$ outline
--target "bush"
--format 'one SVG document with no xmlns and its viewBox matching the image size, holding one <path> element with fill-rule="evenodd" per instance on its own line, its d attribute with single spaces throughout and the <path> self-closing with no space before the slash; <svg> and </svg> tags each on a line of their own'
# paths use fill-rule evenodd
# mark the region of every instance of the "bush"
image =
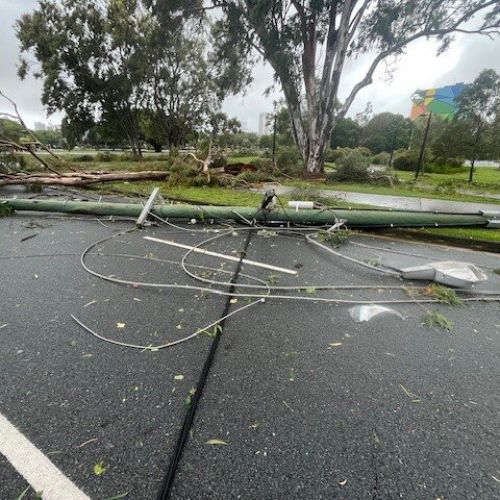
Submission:
<svg viewBox="0 0 500 500">
<path fill-rule="evenodd" d="M 218 154 L 213 160 L 212 164 L 211 165 L 212 168 L 222 168 L 226 166 L 227 164 L 227 159 L 222 154 Z"/>
<path fill-rule="evenodd" d="M 263 172 L 271 174 L 274 170 L 274 166 L 272 160 L 268 159 L 257 159 L 252 162 L 252 163 L 256 168 L 258 172 Z"/>
<path fill-rule="evenodd" d="M 105 152 L 99 151 L 96 156 L 96 161 L 101 162 L 110 162 L 114 160 L 116 156 L 108 152 Z"/>
<path fill-rule="evenodd" d="M 87 154 L 84 154 L 80 155 L 76 155 L 72 157 L 72 160 L 75 162 L 93 162 L 95 159 L 95 157 L 91 155 Z"/>
<path fill-rule="evenodd" d="M 200 175 L 200 170 L 193 162 L 186 158 L 176 157 L 169 168 L 170 176 L 169 174 L 168 185 L 175 186 L 182 185 L 184 186 L 197 185 L 202 179 L 194 179 Z M 206 185 L 206 178 L 204 175 L 203 177 Z"/>
<path fill-rule="evenodd" d="M 344 182 L 366 182 L 370 180 L 370 175 L 368 170 L 369 164 L 369 158 L 360 153 L 359 151 L 353 150 L 352 152 L 336 161 L 337 167 L 336 172 L 327 178 L 327 180 L 334 180 Z"/>
<path fill-rule="evenodd" d="M 388 165 L 389 163 L 390 158 L 390 154 L 386 152 L 381 152 L 371 158 L 371 163 L 375 165 Z"/>
<path fill-rule="evenodd" d="M 0 172 L 5 173 L 10 173 L 11 169 L 15 171 L 19 170 L 23 170 L 27 165 L 26 159 L 23 155 L 17 154 L 10 152 L 0 152 Z"/>
<path fill-rule="evenodd" d="M 327 148 L 325 155 L 325 161 L 328 162 L 334 163 L 340 158 L 345 156 L 346 155 L 346 151 L 344 149 L 340 148 L 335 149 Z"/>
<path fill-rule="evenodd" d="M 303 169 L 303 162 L 301 157 L 299 153 L 296 148 L 290 147 L 283 147 L 278 150 L 276 158 L 277 168 L 282 172 L 288 175 L 292 176 L 296 176 L 301 174 Z"/>
<path fill-rule="evenodd" d="M 143 158 L 141 158 L 135 154 L 131 152 L 125 152 L 121 154 L 120 154 L 117 159 L 121 162 L 138 161 L 143 160 Z"/>
<path fill-rule="evenodd" d="M 245 171 L 238 175 L 234 178 L 235 184 L 237 184 L 242 181 L 242 183 L 254 183 L 270 181 L 274 180 L 271 174 L 264 171 L 258 171 L 254 172 L 250 171 Z"/>
<path fill-rule="evenodd" d="M 456 166 L 458 162 L 453 162 L 452 164 L 448 164 L 435 161 L 425 166 L 425 172 L 429 173 L 442 174 L 450 174 L 462 172 L 467 172 L 469 168 L 462 166 L 463 162 L 460 163 L 460 166 Z"/>
<path fill-rule="evenodd" d="M 357 147 L 352 150 L 353 153 L 357 153 L 368 158 L 372 156 L 372 152 L 366 147 Z"/>
<path fill-rule="evenodd" d="M 426 165 L 424 170 L 429 173 L 444 174 L 450 174 L 455 173 L 464 172 L 468 171 L 468 168 L 464 166 L 464 159 L 460 158 L 442 158 L 436 157 L 430 164 Z"/>
<path fill-rule="evenodd" d="M 393 167 L 395 170 L 406 171 L 416 171 L 418 163 L 419 154 L 414 151 L 405 151 L 397 154 L 394 159 L 393 163 Z"/>
</svg>

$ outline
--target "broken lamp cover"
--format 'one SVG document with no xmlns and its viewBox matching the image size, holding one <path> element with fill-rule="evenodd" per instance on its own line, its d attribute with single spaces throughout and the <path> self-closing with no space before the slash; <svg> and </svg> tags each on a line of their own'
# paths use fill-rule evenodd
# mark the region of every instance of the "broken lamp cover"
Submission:
<svg viewBox="0 0 500 500">
<path fill-rule="evenodd" d="M 353 320 L 358 323 L 370 321 L 374 317 L 386 313 L 394 315 L 401 319 L 405 319 L 401 314 L 393 309 L 386 307 L 378 305 L 359 305 L 349 309 L 349 313 Z"/>
<path fill-rule="evenodd" d="M 477 283 L 482 282 L 487 280 L 487 276 L 483 271 L 473 264 L 465 262 L 451 261 L 443 261 L 439 262 L 432 262 L 424 265 L 405 268 L 401 269 L 401 274 L 404 279 L 428 280 L 448 286 L 458 288 L 463 288 L 470 287 Z"/>
</svg>

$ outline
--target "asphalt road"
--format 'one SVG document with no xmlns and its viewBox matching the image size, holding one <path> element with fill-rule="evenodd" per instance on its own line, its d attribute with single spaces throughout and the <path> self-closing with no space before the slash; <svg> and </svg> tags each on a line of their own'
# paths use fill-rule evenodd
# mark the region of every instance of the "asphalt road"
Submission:
<svg viewBox="0 0 500 500">
<path fill-rule="evenodd" d="M 349 304 L 323 304 L 313 299 L 330 296 L 340 299 L 402 299 L 406 293 L 381 289 L 305 293 L 310 302 L 269 299 L 228 319 L 174 480 L 171 499 L 274 498 L 500 498 L 499 411 L 500 306 L 496 303 L 476 303 L 455 307 L 411 304 L 393 306 L 405 319 L 390 315 L 379 316 L 366 323 L 355 323 L 349 315 Z M 227 298 L 190 290 L 156 290 L 111 284 L 88 274 L 80 267 L 80 254 L 86 246 L 130 225 L 123 223 L 106 223 L 18 215 L 0 220 L 0 282 L 2 286 L 0 316 L 0 412 L 81 489 L 92 499 L 104 499 L 127 493 L 130 499 L 154 499 L 159 494 L 188 408 L 189 393 L 196 385 L 213 338 L 205 334 L 178 346 L 159 351 L 126 349 L 96 339 L 70 319 L 72 314 L 99 333 L 118 341 L 151 345 L 176 340 L 221 317 Z M 399 281 L 323 254 L 296 237 L 252 234 L 247 254 L 249 258 L 298 270 L 297 278 L 246 266 L 240 272 L 281 284 L 399 285 Z M 165 228 L 151 228 L 115 237 L 87 259 L 90 266 L 103 274 L 133 280 L 196 285 L 176 265 L 129 256 L 179 260 L 183 251 L 143 241 L 145 234 L 196 245 L 208 235 Z M 500 266 L 498 256 L 365 237 L 355 241 L 436 259 L 457 259 L 475 262 L 487 270 L 490 279 L 482 288 L 500 290 L 500 277 L 490 271 Z M 16 499 L 29 484 L 0 453 L 0 498 Z M 342 251 L 365 260 L 375 256 L 392 265 L 422 263 L 422 258 L 347 246 Z M 220 270 L 198 270 L 205 279 L 230 279 L 236 266 L 229 262 L 221 269 L 218 259 L 195 255 L 188 262 Z M 214 241 L 210 249 L 238 256 L 244 248 L 245 232 Z M 454 325 L 451 332 L 421 325 L 427 310 L 440 310 Z M 101 464 L 106 472 L 96 475 L 94 465 Z M 239 297 L 231 310 L 247 303 Z M 225 441 L 225 445 L 206 444 L 213 439 Z M 36 498 L 32 490 L 25 498 Z M 250 282 L 241 275 L 239 283 Z"/>
</svg>

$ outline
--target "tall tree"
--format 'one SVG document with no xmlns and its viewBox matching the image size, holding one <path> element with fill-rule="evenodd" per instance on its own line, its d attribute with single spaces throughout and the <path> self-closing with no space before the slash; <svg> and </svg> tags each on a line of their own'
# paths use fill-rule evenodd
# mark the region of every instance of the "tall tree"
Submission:
<svg viewBox="0 0 500 500">
<path fill-rule="evenodd" d="M 375 115 L 362 130 L 360 140 L 360 145 L 368 148 L 375 154 L 382 152 L 393 152 L 395 149 L 406 148 L 408 145 L 412 128 L 412 122 L 408 119 L 399 114 L 386 112 Z"/>
<path fill-rule="evenodd" d="M 473 137 L 473 147 L 470 159 L 470 165 L 469 182 L 473 182 L 474 166 L 483 145 L 482 144 L 485 138 L 485 132 L 488 127 L 494 123 L 500 111 L 500 76 L 492 69 L 482 71 L 474 81 L 473 83 L 467 85 L 463 91 L 456 99 L 458 110 L 456 115 L 457 119 L 464 119 L 470 122 L 470 132 Z"/>
<path fill-rule="evenodd" d="M 380 63 L 389 57 L 401 55 L 409 43 L 421 38 L 438 38 L 441 52 L 447 49 L 455 32 L 496 34 L 500 23 L 500 11 L 497 0 L 238 0 L 212 0 L 212 5 L 221 7 L 224 15 L 219 22 L 221 36 L 225 37 L 225 47 L 232 46 L 235 54 L 244 54 L 254 49 L 273 67 L 276 79 L 280 82 L 291 118 L 294 139 L 300 151 L 307 172 L 322 172 L 324 164 L 324 153 L 332 128 L 347 112 L 360 90 L 372 83 L 374 74 Z M 348 96 L 341 105 L 337 100 L 346 60 L 362 54 L 373 54 L 372 59 L 362 79 L 344 92 Z M 469 22 L 476 16 L 480 18 L 475 28 L 469 28 Z"/>
<path fill-rule="evenodd" d="M 165 9 L 158 11 L 150 0 L 63 0 L 40 0 L 38 9 L 22 17 L 16 25 L 23 55 L 19 73 L 23 78 L 31 66 L 27 59 L 32 55 L 40 65 L 33 73 L 44 82 L 42 100 L 50 112 L 62 109 L 66 114 L 64 130 L 70 143 L 80 140 L 86 132 L 97 124 L 107 123 L 109 130 L 119 130 L 136 153 L 141 154 L 141 139 L 145 132 L 152 141 L 170 146 L 179 146 L 193 129 L 202 130 L 209 114 L 218 108 L 226 93 L 243 83 L 220 78 L 227 73 L 228 60 L 218 62 L 211 56 L 208 32 L 211 22 L 199 24 L 194 7 L 200 7 L 199 1 L 170 1 Z M 150 137 L 153 129 L 156 133 L 154 138 Z M 163 141 L 156 136 L 163 135 Z"/>
<path fill-rule="evenodd" d="M 348 147 L 349 148 L 354 148 L 358 146 L 360 134 L 361 134 L 361 126 L 354 120 L 350 118 L 340 118 L 337 122 L 331 133 L 330 146 L 332 149 Z"/>
</svg>

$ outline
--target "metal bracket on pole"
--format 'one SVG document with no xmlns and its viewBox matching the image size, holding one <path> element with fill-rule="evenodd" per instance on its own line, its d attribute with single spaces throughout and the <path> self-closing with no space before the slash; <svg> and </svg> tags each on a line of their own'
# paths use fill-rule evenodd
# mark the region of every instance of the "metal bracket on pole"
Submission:
<svg viewBox="0 0 500 500">
<path fill-rule="evenodd" d="M 149 213 L 152 208 L 154 203 L 160 192 L 160 188 L 156 187 L 153 190 L 149 198 L 139 216 L 136 222 L 136 227 L 144 227 L 144 225 Z"/>
</svg>

